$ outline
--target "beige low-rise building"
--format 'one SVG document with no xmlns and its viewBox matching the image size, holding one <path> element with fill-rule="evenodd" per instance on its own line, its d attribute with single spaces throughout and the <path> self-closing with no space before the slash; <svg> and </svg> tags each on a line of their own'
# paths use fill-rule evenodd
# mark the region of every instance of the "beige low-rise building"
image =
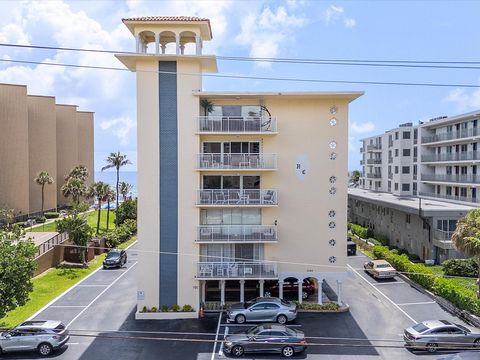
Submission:
<svg viewBox="0 0 480 360">
<path fill-rule="evenodd" d="M 267 284 L 275 283 L 282 298 L 284 281 L 292 278 L 296 281 L 299 301 L 304 299 L 303 279 L 307 279 L 316 285 L 315 301 L 322 302 L 322 282 L 327 281 L 336 288 L 341 303 L 340 283 L 346 274 L 346 230 L 348 131 L 348 105 L 362 92 L 202 92 L 202 72 L 217 72 L 216 56 L 202 54 L 203 41 L 211 40 L 212 36 L 209 19 L 187 17 L 143 17 L 122 20 L 136 38 L 137 53 L 116 55 L 126 67 L 137 72 L 138 194 L 138 309 L 189 304 L 197 308 L 201 302 L 242 300 L 267 293 Z M 208 110 L 201 106 L 207 101 L 212 105 Z M 173 54 L 168 51 L 173 42 Z"/>
<path fill-rule="evenodd" d="M 41 210 L 41 186 L 36 183 L 34 179 L 42 171 L 47 171 L 54 180 L 54 185 L 45 185 L 44 211 L 54 210 L 69 203 L 61 194 L 61 187 L 64 183 L 65 175 L 74 167 L 78 165 L 85 165 L 91 173 L 87 183 L 92 183 L 94 171 L 93 144 L 94 135 L 93 128 L 93 113 L 77 111 L 77 105 L 56 105 L 54 97 L 44 96 L 28 95 L 26 85 L 0 84 L 0 208 L 13 209 L 17 219 L 24 219 L 39 214 Z"/>
</svg>

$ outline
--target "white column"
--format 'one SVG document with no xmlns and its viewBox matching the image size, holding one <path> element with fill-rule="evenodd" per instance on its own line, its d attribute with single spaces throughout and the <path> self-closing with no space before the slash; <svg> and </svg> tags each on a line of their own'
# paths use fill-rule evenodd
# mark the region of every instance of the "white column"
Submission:
<svg viewBox="0 0 480 360">
<path fill-rule="evenodd" d="M 179 55 L 180 53 L 180 35 L 178 34 L 176 34 L 176 54 Z"/>
<path fill-rule="evenodd" d="M 222 306 L 225 305 L 225 280 L 220 280 L 219 283 L 220 281 L 221 298 L 221 304 Z"/>
<path fill-rule="evenodd" d="M 323 302 L 322 294 L 323 295 L 322 289 L 323 279 L 317 279 L 318 285 L 317 294 L 318 292 L 318 304 L 322 304 Z"/>
<path fill-rule="evenodd" d="M 206 282 L 205 280 L 201 280 L 200 283 L 201 302 L 204 303 L 205 303 L 206 295 Z"/>
<path fill-rule="evenodd" d="M 340 306 L 342 303 L 341 292 L 342 288 L 341 284 L 342 285 L 341 281 L 338 280 L 336 281 L 337 285 L 337 301 Z"/>
<path fill-rule="evenodd" d="M 240 280 L 240 302 L 244 302 L 244 288 L 245 280 Z"/>
<path fill-rule="evenodd" d="M 303 280 L 299 280 L 297 283 L 298 287 L 298 302 L 301 303 L 303 302 L 303 295 L 302 297 L 303 289 Z"/>
<path fill-rule="evenodd" d="M 159 55 L 160 38 L 160 34 L 158 33 L 156 34 L 155 35 L 155 54 Z"/>
<path fill-rule="evenodd" d="M 136 36 L 135 34 L 136 46 L 136 52 L 139 53 L 141 48 L 140 45 L 141 44 L 140 40 L 140 36 L 137 34 Z"/>
<path fill-rule="evenodd" d="M 161 53 L 164 54 L 165 54 L 166 48 L 166 44 L 162 44 L 161 47 Z"/>
<path fill-rule="evenodd" d="M 260 292 L 259 296 L 262 297 L 264 296 L 264 280 L 259 280 Z"/>
<path fill-rule="evenodd" d="M 282 299 L 283 299 L 283 283 L 284 283 L 283 281 L 279 281 L 278 284 L 279 294 L 279 298 Z"/>
<path fill-rule="evenodd" d="M 199 35 L 196 35 L 195 37 L 196 51 L 196 55 L 201 55 L 202 51 L 201 46 L 201 39 Z"/>
<path fill-rule="evenodd" d="M 180 54 L 183 55 L 184 55 L 185 45 L 186 44 L 181 44 L 180 47 Z"/>
</svg>

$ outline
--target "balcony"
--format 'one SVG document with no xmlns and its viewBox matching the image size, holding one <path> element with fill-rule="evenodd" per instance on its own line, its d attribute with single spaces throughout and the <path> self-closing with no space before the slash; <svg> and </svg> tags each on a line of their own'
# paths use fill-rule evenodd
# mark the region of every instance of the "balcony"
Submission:
<svg viewBox="0 0 480 360">
<path fill-rule="evenodd" d="M 278 241 L 277 234 L 277 227 L 274 225 L 200 225 L 197 230 L 197 235 L 196 242 L 199 243 L 273 243 Z"/>
<path fill-rule="evenodd" d="M 474 151 L 469 152 L 452 153 L 434 154 L 422 155 L 422 162 L 435 162 L 458 161 L 467 161 L 480 160 L 480 152 Z"/>
<path fill-rule="evenodd" d="M 467 138 L 472 137 L 480 135 L 477 127 L 472 129 L 465 129 L 458 131 L 454 131 L 441 134 L 431 135 L 422 137 L 422 144 L 444 141 Z"/>
<path fill-rule="evenodd" d="M 432 193 L 420 192 L 419 195 L 422 196 L 434 198 L 444 199 L 448 200 L 464 202 L 471 203 L 480 203 L 480 199 L 476 198 L 460 196 L 456 195 L 443 195 Z"/>
<path fill-rule="evenodd" d="M 197 155 L 197 168 L 201 170 L 236 170 L 234 171 L 243 170 L 277 170 L 277 154 L 242 153 L 236 154 L 226 153 L 222 154 L 218 153 L 202 153 Z"/>
<path fill-rule="evenodd" d="M 368 173 L 367 175 L 367 179 L 368 178 L 378 179 L 381 178 L 381 174 L 377 173 Z"/>
<path fill-rule="evenodd" d="M 369 144 L 371 145 L 367 145 L 367 151 L 381 151 L 382 147 L 381 144 Z"/>
<path fill-rule="evenodd" d="M 232 117 L 224 116 L 198 116 L 198 133 L 205 134 L 209 134 L 216 133 L 223 134 L 227 133 L 232 134 L 254 133 L 267 134 L 277 134 L 277 122 L 275 117 L 250 117 L 236 116 Z"/>
<path fill-rule="evenodd" d="M 360 160 L 360 165 L 364 165 L 365 163 L 365 161 L 364 160 Z"/>
<path fill-rule="evenodd" d="M 219 207 L 230 206 L 270 207 L 278 205 L 277 194 L 277 190 L 267 189 L 262 190 L 258 189 L 232 189 L 228 190 L 222 189 L 203 189 L 197 191 L 197 206 Z"/>
<path fill-rule="evenodd" d="M 459 175 L 453 174 L 421 174 L 421 181 L 447 182 L 454 183 L 476 183 L 480 182 L 480 176 L 473 174 L 457 174 Z"/>
<path fill-rule="evenodd" d="M 393 163 L 393 157 L 389 157 L 388 159 L 388 163 Z"/>
<path fill-rule="evenodd" d="M 440 240 L 446 240 L 451 241 L 451 238 L 454 232 L 455 231 L 445 231 L 437 229 L 435 229 L 434 236 L 435 239 Z"/>
<path fill-rule="evenodd" d="M 393 179 L 393 173 L 388 173 L 388 179 Z"/>
<path fill-rule="evenodd" d="M 200 279 L 274 279 L 278 278 L 277 268 L 277 264 L 271 262 L 254 261 L 250 262 L 199 262 L 197 265 L 197 278 Z"/>
<path fill-rule="evenodd" d="M 378 165 L 382 163 L 381 159 L 367 159 L 367 164 L 370 165 Z"/>
<path fill-rule="evenodd" d="M 454 249 L 455 248 L 453 243 L 451 240 L 451 236 L 452 238 L 453 231 L 445 231 L 437 229 L 435 229 L 434 234 L 433 245 L 446 250 Z"/>
</svg>

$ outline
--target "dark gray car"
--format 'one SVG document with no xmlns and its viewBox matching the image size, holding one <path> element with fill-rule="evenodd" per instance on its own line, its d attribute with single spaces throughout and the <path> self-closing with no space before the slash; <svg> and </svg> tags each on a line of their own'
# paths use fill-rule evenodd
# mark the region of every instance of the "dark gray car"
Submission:
<svg viewBox="0 0 480 360">
<path fill-rule="evenodd" d="M 413 350 L 426 350 L 433 353 L 439 349 L 457 349 L 476 348 L 480 349 L 480 331 L 470 329 L 458 324 L 452 323 L 446 320 L 429 320 L 415 325 L 404 330 L 404 339 L 406 346 Z"/>
<path fill-rule="evenodd" d="M 36 351 L 42 356 L 47 356 L 51 355 L 53 351 L 62 347 L 69 339 L 69 335 L 64 324 L 58 321 L 27 321 L 16 327 L 6 332 L 0 333 L 0 354 L 4 352 L 29 351 Z"/>
<path fill-rule="evenodd" d="M 241 303 L 233 304 L 227 312 L 227 320 L 242 324 L 246 322 L 277 322 L 284 325 L 287 321 L 293 321 L 297 316 L 297 306 L 294 304 L 279 298 L 271 297 L 259 297 L 250 301 Z"/>
<path fill-rule="evenodd" d="M 224 348 L 224 352 L 238 358 L 245 353 L 279 353 L 286 357 L 291 357 L 296 353 L 300 353 L 306 350 L 306 343 L 304 333 L 298 330 L 290 329 L 283 325 L 273 324 L 263 324 L 225 337 Z"/>
</svg>

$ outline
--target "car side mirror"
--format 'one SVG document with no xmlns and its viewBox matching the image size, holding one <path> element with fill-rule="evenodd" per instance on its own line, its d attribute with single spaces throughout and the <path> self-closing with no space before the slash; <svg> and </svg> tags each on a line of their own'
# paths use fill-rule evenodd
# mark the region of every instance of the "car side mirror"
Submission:
<svg viewBox="0 0 480 360">
<path fill-rule="evenodd" d="M 5 339 L 10 339 L 11 338 L 11 334 L 5 334 Z"/>
</svg>

